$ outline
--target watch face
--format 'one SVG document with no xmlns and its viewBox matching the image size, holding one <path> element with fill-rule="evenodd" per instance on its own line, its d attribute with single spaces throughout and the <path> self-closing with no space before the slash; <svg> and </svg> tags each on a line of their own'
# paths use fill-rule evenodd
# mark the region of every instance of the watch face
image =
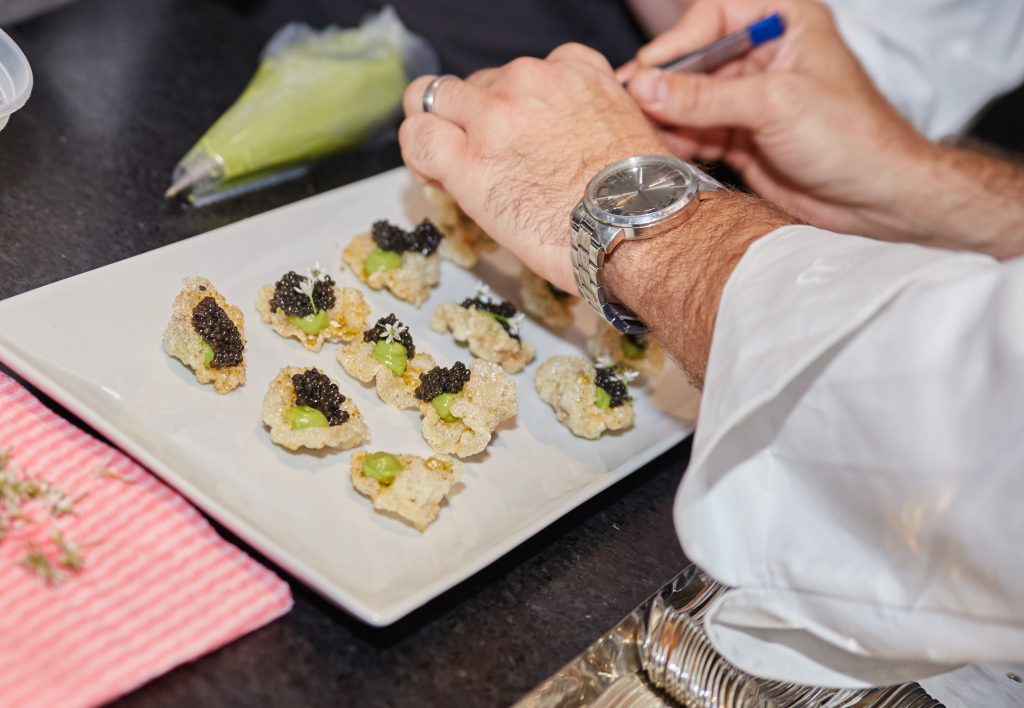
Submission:
<svg viewBox="0 0 1024 708">
<path fill-rule="evenodd" d="M 588 188 L 586 198 L 588 210 L 596 217 L 611 224 L 623 226 L 639 226 L 656 222 L 669 216 L 688 204 L 696 194 L 696 180 L 690 167 L 679 159 L 665 156 L 640 156 L 626 159 L 608 166 L 594 178 Z"/>
</svg>

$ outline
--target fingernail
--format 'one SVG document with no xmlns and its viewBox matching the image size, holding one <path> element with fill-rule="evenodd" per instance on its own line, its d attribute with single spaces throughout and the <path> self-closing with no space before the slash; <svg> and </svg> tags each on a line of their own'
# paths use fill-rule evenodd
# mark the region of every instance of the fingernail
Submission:
<svg viewBox="0 0 1024 708">
<path fill-rule="evenodd" d="M 637 73 L 629 82 L 629 87 L 634 96 L 643 103 L 651 107 L 657 107 L 664 103 L 667 97 L 668 85 L 662 71 L 656 70 L 646 70 Z"/>
</svg>

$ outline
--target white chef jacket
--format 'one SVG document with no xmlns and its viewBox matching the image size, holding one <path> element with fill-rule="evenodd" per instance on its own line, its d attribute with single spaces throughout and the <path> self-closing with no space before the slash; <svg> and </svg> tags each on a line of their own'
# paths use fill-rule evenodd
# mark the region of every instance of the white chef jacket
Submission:
<svg viewBox="0 0 1024 708">
<path fill-rule="evenodd" d="M 1024 662 L 1024 257 L 1001 264 L 986 256 L 838 235 L 808 226 L 785 226 L 755 243 L 743 257 L 726 285 L 718 314 L 691 461 L 675 503 L 676 526 L 687 556 L 732 589 L 705 616 L 709 637 L 726 657 L 753 674 L 812 684 L 877 685 L 917 678 L 963 663 Z"/>
<path fill-rule="evenodd" d="M 832 7 L 840 32 L 883 93 L 921 132 L 934 140 L 966 131 L 975 116 L 990 100 L 1020 85 L 1024 80 L 1024 4 L 1021 0 L 824 0 Z"/>
</svg>

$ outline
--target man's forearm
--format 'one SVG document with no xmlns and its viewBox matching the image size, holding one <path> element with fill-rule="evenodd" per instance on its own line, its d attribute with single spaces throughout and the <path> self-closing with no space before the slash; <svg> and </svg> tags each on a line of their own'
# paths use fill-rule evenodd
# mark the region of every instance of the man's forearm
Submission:
<svg viewBox="0 0 1024 708">
<path fill-rule="evenodd" d="M 768 202 L 736 192 L 723 192 L 699 204 L 699 208 L 682 224 L 657 237 L 621 245 L 607 261 L 606 282 L 611 292 L 645 321 L 663 346 L 680 364 L 695 385 L 702 388 L 719 302 L 727 280 L 750 244 L 778 227 L 795 222 L 792 217 Z"/>
<path fill-rule="evenodd" d="M 885 228 L 892 234 L 892 240 L 909 241 L 929 246 L 983 252 L 1004 260 L 1024 253 L 1024 164 L 1011 158 L 981 150 L 930 145 L 899 179 L 900 185 L 893 194 L 893 202 L 887 210 L 891 217 Z"/>
</svg>

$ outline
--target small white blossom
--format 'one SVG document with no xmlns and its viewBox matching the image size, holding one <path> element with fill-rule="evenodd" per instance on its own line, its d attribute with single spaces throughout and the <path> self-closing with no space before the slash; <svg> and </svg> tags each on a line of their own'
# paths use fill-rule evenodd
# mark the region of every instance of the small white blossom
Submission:
<svg viewBox="0 0 1024 708">
<path fill-rule="evenodd" d="M 606 369 L 610 369 L 615 367 L 615 362 L 608 356 L 602 356 L 597 359 L 595 364 L 596 368 Z"/>
<path fill-rule="evenodd" d="M 524 313 L 518 313 L 507 320 L 509 334 L 513 336 L 518 336 L 520 328 L 525 318 Z"/>
<path fill-rule="evenodd" d="M 308 280 L 314 283 L 322 281 L 326 278 L 326 272 L 323 270 L 319 261 L 315 261 L 314 265 L 307 270 L 307 276 Z"/>
<path fill-rule="evenodd" d="M 630 369 L 623 369 L 617 373 L 616 376 L 624 385 L 628 386 L 637 378 L 639 374 L 637 371 Z"/>
<path fill-rule="evenodd" d="M 400 322 L 388 323 L 384 324 L 385 342 L 392 343 L 399 341 L 400 336 L 409 330 L 406 326 Z"/>
<path fill-rule="evenodd" d="M 307 279 L 301 282 L 293 288 L 294 291 L 304 295 L 312 300 L 315 286 L 315 280 Z"/>
<path fill-rule="evenodd" d="M 485 303 L 496 303 L 500 302 L 496 297 L 491 288 L 481 281 L 479 281 L 476 286 L 474 298 Z"/>
</svg>

